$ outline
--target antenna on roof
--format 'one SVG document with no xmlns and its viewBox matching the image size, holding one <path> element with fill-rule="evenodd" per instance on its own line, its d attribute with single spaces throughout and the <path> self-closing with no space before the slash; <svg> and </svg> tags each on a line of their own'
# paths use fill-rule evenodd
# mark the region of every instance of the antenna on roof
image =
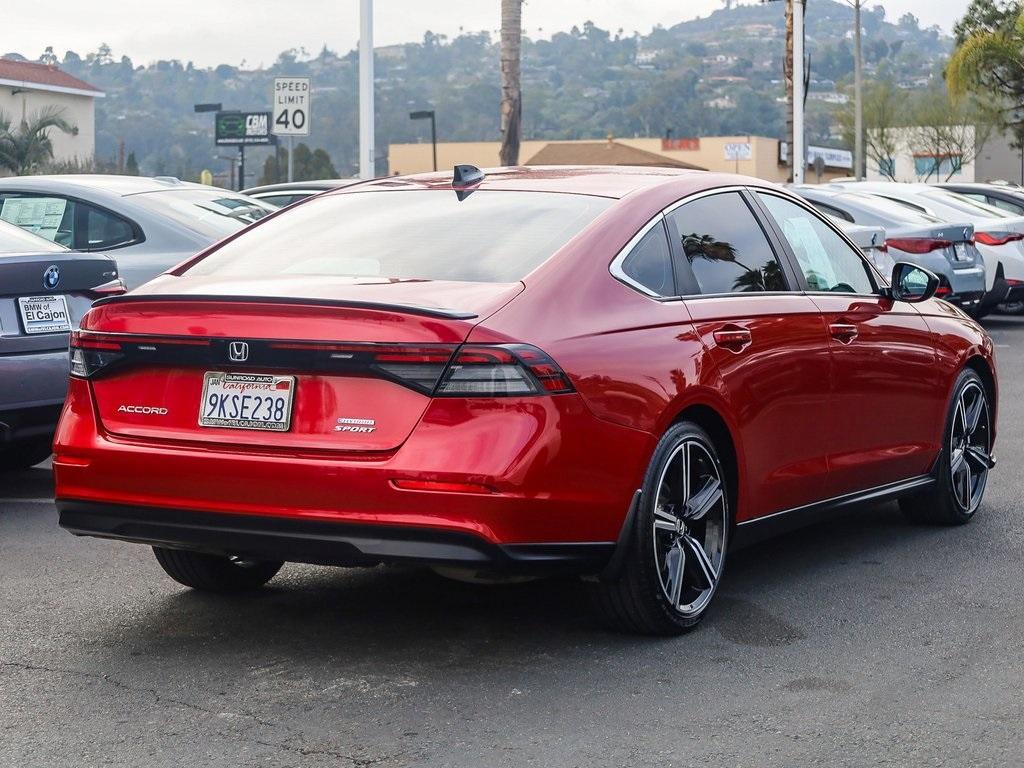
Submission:
<svg viewBox="0 0 1024 768">
<path fill-rule="evenodd" d="M 470 195 L 474 190 L 466 188 L 478 184 L 484 180 L 485 176 L 484 172 L 477 167 L 472 165 L 464 164 L 454 166 L 453 180 L 452 185 L 456 191 L 457 197 L 460 202 Z"/>
</svg>

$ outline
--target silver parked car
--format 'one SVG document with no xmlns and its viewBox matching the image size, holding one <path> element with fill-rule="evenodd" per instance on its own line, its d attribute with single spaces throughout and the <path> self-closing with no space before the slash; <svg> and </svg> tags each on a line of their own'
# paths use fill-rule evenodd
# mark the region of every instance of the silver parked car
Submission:
<svg viewBox="0 0 1024 768">
<path fill-rule="evenodd" d="M 74 253 L 61 246 L 0 220 L 0 471 L 32 466 L 49 456 L 53 433 L 66 392 L 68 376 L 68 338 L 95 299 L 124 292 L 115 261 L 107 255 Z"/>
<path fill-rule="evenodd" d="M 978 314 L 986 286 L 986 274 L 984 261 L 973 243 L 974 227 L 965 221 L 949 222 L 872 195 L 823 185 L 792 186 L 793 191 L 800 195 L 822 212 L 851 223 L 885 227 L 887 251 L 894 261 L 903 261 L 919 265 L 940 276 L 940 285 L 937 295 L 973 314 Z"/>
<path fill-rule="evenodd" d="M 0 178 L 0 218 L 73 250 L 86 252 L 103 251 L 116 256 L 122 278 L 129 288 L 137 287 L 216 241 L 241 229 L 275 209 L 238 193 L 166 177 L 151 178 L 109 175 L 58 175 Z"/>
</svg>

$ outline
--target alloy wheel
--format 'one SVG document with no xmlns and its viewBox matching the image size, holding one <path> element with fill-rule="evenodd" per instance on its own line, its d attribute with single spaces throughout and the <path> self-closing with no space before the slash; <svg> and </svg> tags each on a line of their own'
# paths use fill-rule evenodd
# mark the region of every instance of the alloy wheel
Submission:
<svg viewBox="0 0 1024 768">
<path fill-rule="evenodd" d="M 717 586 L 725 556 L 728 525 L 727 497 L 721 470 L 715 457 L 700 440 L 686 438 L 671 453 L 663 468 L 659 482 L 653 518 L 654 558 L 662 589 L 674 610 L 688 618 L 700 614 L 710 601 Z"/>
<path fill-rule="evenodd" d="M 951 486 L 955 503 L 963 513 L 970 515 L 976 510 L 984 494 L 988 473 L 994 464 L 991 455 L 991 431 L 989 407 L 983 387 L 976 381 L 969 381 L 959 393 L 950 436 L 950 458 Z"/>
</svg>

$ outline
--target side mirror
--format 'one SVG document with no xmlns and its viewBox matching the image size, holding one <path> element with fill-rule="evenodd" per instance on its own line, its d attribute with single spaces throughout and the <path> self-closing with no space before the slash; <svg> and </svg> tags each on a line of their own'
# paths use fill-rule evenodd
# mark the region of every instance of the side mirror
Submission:
<svg viewBox="0 0 1024 768">
<path fill-rule="evenodd" d="M 893 299 L 914 303 L 922 302 L 933 297 L 939 285 L 939 278 L 933 273 L 917 265 L 905 262 L 897 262 L 893 267 L 891 279 L 891 288 Z"/>
</svg>

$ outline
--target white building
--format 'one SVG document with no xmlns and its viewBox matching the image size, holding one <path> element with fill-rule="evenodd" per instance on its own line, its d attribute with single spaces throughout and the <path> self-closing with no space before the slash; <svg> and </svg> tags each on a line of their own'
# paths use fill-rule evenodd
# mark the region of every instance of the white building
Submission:
<svg viewBox="0 0 1024 768">
<path fill-rule="evenodd" d="M 886 143 L 891 144 L 891 157 L 872 159 L 868 150 L 866 178 L 872 181 L 893 180 L 903 182 L 939 183 L 949 181 L 974 182 L 977 176 L 974 159 L 974 126 L 923 127 L 889 128 Z"/>
<path fill-rule="evenodd" d="M 75 128 L 70 134 L 54 130 L 49 133 L 53 146 L 55 161 L 87 161 L 93 158 L 95 151 L 95 99 L 105 97 L 103 92 L 87 83 L 51 65 L 0 58 L 0 112 L 15 126 L 25 118 L 47 108 L 61 109 L 61 116 Z"/>
</svg>

